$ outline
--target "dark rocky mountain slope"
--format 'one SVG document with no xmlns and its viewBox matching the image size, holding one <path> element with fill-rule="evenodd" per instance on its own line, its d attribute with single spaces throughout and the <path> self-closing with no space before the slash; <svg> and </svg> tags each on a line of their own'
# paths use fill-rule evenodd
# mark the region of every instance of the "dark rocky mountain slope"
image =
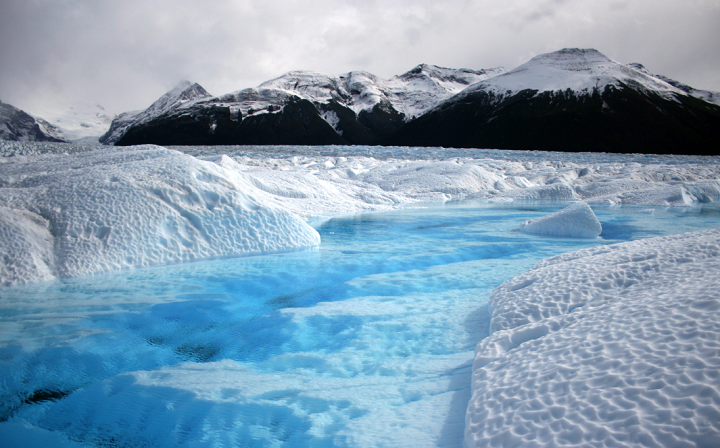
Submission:
<svg viewBox="0 0 720 448">
<path fill-rule="evenodd" d="M 66 141 L 61 130 L 44 120 L 39 118 L 34 117 L 23 111 L 9 104 L 0 102 L 0 140 L 23 141 L 62 142 Z"/>
<path fill-rule="evenodd" d="M 565 49 L 541 55 L 510 71 L 502 69 L 479 70 L 449 69 L 423 64 L 402 75 L 386 80 L 360 70 L 336 77 L 303 71 L 291 72 L 258 86 L 213 98 L 197 84 L 183 83 L 144 111 L 118 117 L 105 137 L 105 142 L 126 145 L 149 143 L 165 145 L 269 145 L 278 144 L 321 145 L 334 144 L 462 147 L 562 151 L 594 151 L 628 153 L 716 154 L 720 152 L 720 107 L 717 93 L 699 90 L 662 76 L 651 74 L 639 64 L 619 64 L 593 49 Z"/>
</svg>

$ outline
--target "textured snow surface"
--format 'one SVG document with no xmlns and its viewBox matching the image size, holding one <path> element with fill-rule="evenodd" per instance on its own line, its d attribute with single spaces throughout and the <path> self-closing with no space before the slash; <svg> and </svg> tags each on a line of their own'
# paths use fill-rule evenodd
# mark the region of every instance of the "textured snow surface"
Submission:
<svg viewBox="0 0 720 448">
<path fill-rule="evenodd" d="M 593 89 L 602 92 L 607 85 L 619 86 L 621 82 L 629 87 L 645 89 L 666 95 L 687 93 L 664 80 L 638 68 L 637 64 L 624 65 L 611 59 L 594 49 L 585 49 L 568 48 L 554 52 L 540 55 L 514 69 L 485 81 L 480 81 L 467 88 L 464 92 L 471 92 L 481 90 L 493 92 L 498 95 L 511 94 L 528 89 L 540 91 L 565 91 L 569 89 L 577 93 L 592 93 Z"/>
<path fill-rule="evenodd" d="M 584 201 L 590 204 L 660 206 L 690 206 L 694 204 L 717 202 L 720 198 L 720 158 L 656 157 L 619 157 L 628 159 L 627 163 L 610 161 L 601 154 L 584 154 L 576 161 L 567 161 L 568 155 L 556 153 L 501 151 L 459 151 L 454 155 L 448 154 L 450 150 L 436 149 L 423 156 L 420 148 L 415 148 L 407 156 L 410 160 L 353 155 L 361 152 L 361 147 L 346 150 L 343 155 L 317 156 L 318 148 L 308 148 L 308 152 L 290 156 L 265 155 L 234 150 L 229 149 L 223 166 L 243 173 L 258 188 L 269 194 L 265 200 L 305 217 L 327 217 L 333 215 L 391 208 L 401 204 L 425 201 L 444 201 L 460 199 L 483 199 L 497 201 L 536 200 Z M 218 159 L 203 148 L 177 147 L 200 158 Z M 339 148 L 329 147 L 338 153 Z"/>
<path fill-rule="evenodd" d="M 75 155 L 47 155 L 0 164 L 0 230 L 3 258 L 0 264 L 0 285 L 79 275 L 129 267 L 163 264 L 202 258 L 276 251 L 320 244 L 316 231 L 290 212 L 268 206 L 252 196 L 256 189 L 239 174 L 215 164 L 160 147 L 147 146 L 121 150 L 87 152 Z"/>
<path fill-rule="evenodd" d="M 6 141 L 0 148 L 6 157 L 0 158 L 0 233 L 15 236 L 1 242 L 8 255 L 0 264 L 1 283 L 11 284 L 137 266 L 170 263 L 201 258 L 271 251 L 318 244 L 318 236 L 300 218 L 322 218 L 373 210 L 385 210 L 412 203 L 476 198 L 490 201 L 541 200 L 583 201 L 602 205 L 683 206 L 720 201 L 720 165 L 717 158 L 665 157 L 628 158 L 626 163 L 612 162 L 603 155 L 584 155 L 576 161 L 563 161 L 570 156 L 561 154 L 492 151 L 466 152 L 467 157 L 438 158 L 445 150 L 430 153 L 420 160 L 421 148 L 412 153 L 416 160 L 345 155 L 323 156 L 319 147 L 297 155 L 257 154 L 229 146 L 225 156 L 210 148 L 181 147 L 189 154 L 154 146 L 92 151 L 93 147 L 62 144 L 25 144 Z M 534 224 L 529 229 L 554 229 L 567 237 L 577 231 L 557 225 Z M 587 221 L 578 236 L 590 236 L 595 228 Z M 347 149 L 345 154 L 362 153 L 362 147 Z"/>
<path fill-rule="evenodd" d="M 3 261 L 0 265 L 0 284 L 13 284 L 54 278 L 53 273 L 54 268 L 53 237 L 50 233 L 48 227 L 49 222 L 42 217 L 26 210 L 15 210 L 0 206 L 0 252 L 3 256 Z"/>
<path fill-rule="evenodd" d="M 540 262 L 528 272 L 497 287 L 490 299 L 493 310 L 490 336 L 478 344 L 473 369 L 473 393 L 466 418 L 465 447 L 506 446 L 599 446 L 720 447 L 720 301 L 717 290 L 717 274 L 720 270 L 720 229 L 597 247 L 564 254 Z"/>
<path fill-rule="evenodd" d="M 580 201 L 552 214 L 527 221 L 521 225 L 521 230 L 527 233 L 538 235 L 544 235 L 561 237 L 584 238 L 594 238 L 599 236 L 602 231 L 601 225 L 591 208 L 584 202 Z"/>
</svg>

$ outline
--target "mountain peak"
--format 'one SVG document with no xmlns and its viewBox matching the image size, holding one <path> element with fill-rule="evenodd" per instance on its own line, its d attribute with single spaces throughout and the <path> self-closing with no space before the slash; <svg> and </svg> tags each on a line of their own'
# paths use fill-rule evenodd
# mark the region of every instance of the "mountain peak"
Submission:
<svg viewBox="0 0 720 448">
<path fill-rule="evenodd" d="M 180 107 L 194 102 L 212 97 L 204 88 L 197 83 L 193 83 L 186 80 L 182 80 L 172 89 L 163 95 L 144 111 L 125 112 L 114 119 L 108 131 L 99 139 L 100 143 L 107 144 L 113 144 L 121 138 L 129 128 L 140 123 L 146 122 L 158 117 Z"/>
<path fill-rule="evenodd" d="M 588 48 L 584 49 L 580 48 L 563 48 L 563 49 L 541 55 L 545 57 L 554 57 L 562 59 L 563 58 L 567 59 L 570 58 L 578 58 L 603 59 L 607 61 L 611 61 L 609 58 L 599 51 L 593 48 Z"/>
<path fill-rule="evenodd" d="M 576 71 L 596 71 L 600 66 L 618 64 L 618 63 L 609 58 L 597 50 L 593 49 L 565 48 L 554 52 L 538 55 L 522 66 L 529 65 L 548 65 L 561 70 Z"/>
<path fill-rule="evenodd" d="M 31 115 L 9 104 L 0 102 L 0 140 L 27 141 L 37 141 L 64 142 L 65 140 L 61 130 L 42 119 Z"/>
<path fill-rule="evenodd" d="M 534 90 L 538 92 L 571 90 L 578 93 L 600 91 L 609 85 L 619 86 L 623 85 L 638 89 L 650 90 L 663 95 L 679 94 L 684 92 L 659 78 L 651 75 L 645 70 L 633 64 L 624 65 L 611 59 L 594 49 L 565 48 L 557 51 L 536 56 L 529 61 L 510 71 L 473 85 L 468 88 L 468 92 L 480 90 L 493 91 L 497 94 L 504 95 L 525 90 Z"/>
<path fill-rule="evenodd" d="M 154 115 L 159 115 L 184 102 L 212 97 L 203 87 L 196 83 L 192 83 L 186 80 L 183 80 L 153 103 L 148 109 Z"/>
</svg>

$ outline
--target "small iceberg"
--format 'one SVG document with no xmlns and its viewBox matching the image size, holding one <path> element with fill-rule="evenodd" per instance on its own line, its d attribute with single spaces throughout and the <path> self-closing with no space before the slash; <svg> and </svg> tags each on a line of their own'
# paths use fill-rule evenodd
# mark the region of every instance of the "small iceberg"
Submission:
<svg viewBox="0 0 720 448">
<path fill-rule="evenodd" d="M 581 201 L 573 204 L 559 211 L 543 217 L 529 220 L 521 225 L 521 231 L 529 234 L 549 236 L 577 238 L 595 238 L 599 236 L 602 230 L 601 224 L 594 213 L 591 208 L 587 203 Z"/>
</svg>

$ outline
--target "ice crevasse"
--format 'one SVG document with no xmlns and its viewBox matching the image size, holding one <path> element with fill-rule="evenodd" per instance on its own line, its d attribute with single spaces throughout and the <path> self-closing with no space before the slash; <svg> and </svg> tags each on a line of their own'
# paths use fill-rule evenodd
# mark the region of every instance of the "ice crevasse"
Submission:
<svg viewBox="0 0 720 448">
<path fill-rule="evenodd" d="M 0 252 L 5 255 L 0 267 L 0 283 L 5 285 L 81 275 L 131 267 L 157 265 L 205 258 L 262 253 L 314 246 L 320 243 L 319 234 L 303 220 L 292 213 L 269 205 L 253 195 L 258 191 L 242 174 L 222 167 L 220 163 L 205 161 L 161 147 L 143 146 L 130 148 L 90 152 L 79 158 L 56 153 L 36 156 L 47 160 L 19 160 L 4 165 L 0 193 Z"/>
</svg>

